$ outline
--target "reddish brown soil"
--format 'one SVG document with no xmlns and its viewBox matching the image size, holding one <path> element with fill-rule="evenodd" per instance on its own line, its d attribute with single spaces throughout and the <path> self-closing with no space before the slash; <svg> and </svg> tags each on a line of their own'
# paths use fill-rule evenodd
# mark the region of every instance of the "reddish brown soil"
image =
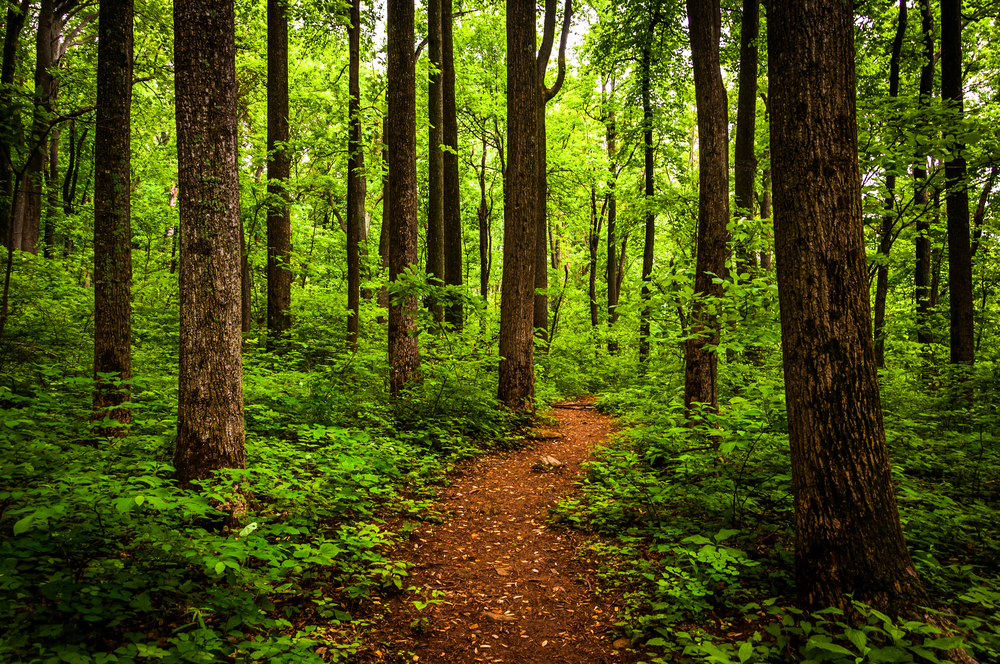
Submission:
<svg viewBox="0 0 1000 664">
<path fill-rule="evenodd" d="M 543 438 L 520 450 L 484 456 L 461 465 L 452 476 L 453 483 L 439 494 L 446 520 L 439 525 L 421 524 L 399 555 L 414 565 L 407 584 L 421 589 L 424 600 L 435 595 L 442 602 L 417 610 L 412 592 L 387 601 L 384 622 L 376 628 L 376 643 L 360 656 L 361 661 L 457 663 L 468 662 L 547 663 L 586 663 L 635 662 L 636 654 L 613 648 L 620 635 L 613 628 L 621 600 L 611 595 L 596 596 L 596 566 L 576 557 L 586 535 L 550 524 L 549 508 L 577 490 L 576 482 L 593 444 L 604 441 L 613 427 L 610 419 L 580 404 L 553 411 L 559 426 L 541 428 Z M 533 467 L 543 455 L 552 455 L 566 466 L 546 472 Z"/>
</svg>

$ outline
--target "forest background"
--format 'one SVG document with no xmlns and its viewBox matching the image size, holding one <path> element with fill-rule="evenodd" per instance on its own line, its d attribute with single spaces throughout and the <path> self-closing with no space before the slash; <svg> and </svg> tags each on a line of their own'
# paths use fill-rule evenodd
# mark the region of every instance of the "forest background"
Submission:
<svg viewBox="0 0 1000 664">
<path fill-rule="evenodd" d="M 393 32 L 384 27 L 385 8 L 369 4 L 236 2 L 232 16 L 232 79 L 216 114 L 232 128 L 234 225 L 205 231 L 233 271 L 226 284 L 185 282 L 185 220 L 185 128 L 179 43 L 224 55 L 200 20 L 174 21 L 195 4 L 126 2 L 24 1 L 7 5 L 2 76 L 3 236 L 8 250 L 0 327 L 0 575 L 3 661 L 336 661 L 364 654 L 377 597 L 407 590 L 405 565 L 393 560 L 392 547 L 418 521 L 439 519 L 432 497 L 454 462 L 515 441 L 534 405 L 592 393 L 629 428 L 590 464 L 581 495 L 553 512 L 553 521 L 601 534 L 589 547 L 608 587 L 624 589 L 629 602 L 621 630 L 661 661 L 936 661 L 960 647 L 983 662 L 1000 658 L 1000 470 L 997 404 L 996 215 L 999 2 L 867 1 L 853 9 L 858 144 L 874 346 L 899 519 L 930 606 L 950 617 L 887 611 L 873 600 L 796 604 L 794 513 L 772 220 L 768 15 L 755 1 L 722 1 L 714 35 L 724 90 L 724 184 L 712 210 L 723 212 L 719 267 L 701 270 L 706 135 L 696 104 L 693 16 L 670 0 L 556 6 L 535 16 L 542 46 L 558 53 L 564 28 L 572 37 L 541 80 L 544 184 L 523 190 L 545 199 L 522 264 L 532 264 L 527 345 L 518 346 L 529 371 L 504 387 L 501 275 L 513 266 L 509 175 L 521 127 L 508 112 L 508 18 L 501 3 L 416 6 L 414 147 L 410 236 L 396 236 L 385 213 L 405 197 L 389 194 L 393 122 Z M 117 80 L 131 120 L 105 123 L 128 143 L 101 143 L 101 54 L 111 13 L 131 26 Z M 239 428 L 216 450 L 184 457 L 185 432 L 236 420 Z M 235 350 L 209 374 L 185 378 L 184 358 L 224 337 Z M 286 22 L 287 112 L 273 106 L 277 56 L 275 6 Z M 187 325 L 180 305 L 219 286 L 228 307 Z M 199 410 L 198 392 L 228 385 L 227 411 Z M 100 304 L 104 288 L 128 283 L 117 309 Z M 692 382 L 691 357 L 701 351 L 710 379 Z M 453 141 L 449 136 L 449 72 L 453 72 Z M 101 364 L 125 347 L 128 367 Z M 963 192 L 966 240 L 955 230 Z M 113 276 L 128 253 L 130 273 Z M 237 334 L 212 332 L 220 319 Z M 128 175 L 100 180 L 123 164 Z"/>
</svg>

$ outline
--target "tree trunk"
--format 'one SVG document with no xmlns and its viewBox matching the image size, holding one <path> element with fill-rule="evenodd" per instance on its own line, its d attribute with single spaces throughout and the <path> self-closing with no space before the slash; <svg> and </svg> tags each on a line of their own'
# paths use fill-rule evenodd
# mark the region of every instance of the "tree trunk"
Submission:
<svg viewBox="0 0 1000 664">
<path fill-rule="evenodd" d="M 357 349 L 360 317 L 360 240 L 365 214 L 363 173 L 364 163 L 360 103 L 360 0 L 352 0 L 350 9 L 349 48 L 349 93 L 348 112 L 349 116 L 348 149 L 347 214 L 346 224 L 348 285 L 347 302 L 348 313 L 347 324 L 347 343 L 352 350 Z"/>
<path fill-rule="evenodd" d="M 653 134 L 653 119 L 651 99 L 651 43 L 654 29 L 659 17 L 658 13 L 653 18 L 648 29 L 647 40 L 642 52 L 641 75 L 641 90 L 643 110 L 644 174 L 644 185 L 645 203 L 649 207 L 645 219 L 644 249 L 643 250 L 640 325 L 639 359 L 640 365 L 645 365 L 650 356 L 650 307 L 651 291 L 649 287 L 652 274 L 655 236 L 655 215 L 651 209 L 655 192 Z"/>
<path fill-rule="evenodd" d="M 444 286 L 445 268 L 444 243 L 444 199 L 443 154 L 441 148 L 443 141 L 443 106 L 441 22 L 441 0 L 427 0 L 428 22 L 428 53 L 431 70 L 428 83 L 428 199 L 426 269 L 430 285 Z M 431 309 L 435 322 L 444 321 L 444 305 L 438 298 L 428 298 L 427 306 Z"/>
<path fill-rule="evenodd" d="M 946 205 L 949 255 L 948 273 L 950 297 L 950 359 L 952 364 L 972 364 L 975 356 L 974 319 L 970 233 L 970 221 L 965 158 L 961 155 L 966 146 L 956 143 L 951 153 L 954 157 L 945 164 Z M 959 114 L 963 114 L 962 29 L 961 0 L 941 0 L 941 76 L 942 98 L 953 106 Z"/>
<path fill-rule="evenodd" d="M 719 0 L 688 0 L 687 5 L 695 85 L 699 139 L 699 215 L 697 260 L 691 324 L 691 338 L 686 341 L 685 406 L 690 415 L 693 404 L 702 404 L 713 412 L 718 412 L 717 379 L 717 356 L 714 350 L 720 339 L 716 313 L 717 303 L 723 296 L 722 284 L 717 281 L 724 274 L 729 234 L 727 227 L 729 219 L 728 103 L 720 69 L 719 48 L 721 17 Z"/>
<path fill-rule="evenodd" d="M 217 468 L 245 468 L 241 341 L 239 202 L 237 146 L 234 6 L 230 0 L 179 0 L 174 4 L 176 116 L 179 178 L 179 205 L 181 233 L 180 266 L 180 340 L 178 430 L 174 459 L 177 478 L 183 487 L 193 480 L 209 478 Z"/>
<path fill-rule="evenodd" d="M 596 201 L 596 191 L 592 186 L 590 205 L 590 230 L 588 238 L 589 259 L 588 263 L 589 285 L 588 291 L 590 308 L 590 318 L 592 327 L 596 328 L 599 324 L 598 313 L 598 305 L 596 289 L 597 275 L 597 259 L 601 227 L 605 210 L 598 216 Z"/>
<path fill-rule="evenodd" d="M 276 339 L 292 327 L 290 312 L 292 275 L 291 268 L 291 232 L 288 188 L 291 162 L 287 144 L 289 139 L 288 54 L 288 22 L 285 2 L 281 0 L 268 0 L 267 9 L 268 35 L 267 123 L 268 176 L 267 245 L 267 326 L 270 340 Z"/>
<path fill-rule="evenodd" d="M 98 29 L 97 97 L 95 146 L 94 235 L 94 370 L 93 419 L 98 422 L 106 417 L 125 425 L 131 422 L 131 410 L 117 406 L 129 400 L 130 390 L 108 378 L 109 374 L 122 381 L 131 379 L 131 288 L 132 276 L 130 210 L 130 112 L 132 92 L 133 0 L 103 0 Z M 101 427 L 100 435 L 124 435 L 125 428 Z"/>
<path fill-rule="evenodd" d="M 744 0 L 740 36 L 740 58 L 738 104 L 734 153 L 734 178 L 735 204 L 738 209 L 737 215 L 745 215 L 749 219 L 754 219 L 754 187 L 757 165 L 755 143 L 758 55 L 759 15 L 759 0 Z M 741 275 L 756 267 L 756 255 L 745 246 L 740 246 L 738 256 L 737 275 Z"/>
<path fill-rule="evenodd" d="M 0 144 L 0 237 L 5 248 L 9 247 L 14 206 L 13 195 L 14 186 L 12 165 L 15 160 L 15 155 L 23 142 L 20 113 L 9 90 L 15 78 L 19 40 L 30 6 L 30 0 L 22 0 L 19 6 L 8 6 L 4 38 L 3 57 L 0 67 L 0 126 L 9 128 Z"/>
<path fill-rule="evenodd" d="M 463 265 L 463 235 L 461 217 L 460 184 L 458 154 L 458 128 L 456 102 L 456 75 L 454 61 L 453 34 L 453 0 L 441 0 L 442 16 L 443 113 L 443 142 L 448 149 L 443 155 L 445 283 L 450 286 L 459 287 L 464 284 Z M 461 300 L 456 299 L 449 303 L 446 313 L 446 320 L 457 329 L 462 329 L 464 314 Z"/>
<path fill-rule="evenodd" d="M 916 203 L 922 208 L 916 226 L 917 234 L 915 244 L 915 285 L 917 336 L 918 342 L 925 345 L 933 343 L 936 338 L 929 329 L 931 288 L 931 242 L 929 236 L 931 226 L 930 203 L 926 167 L 927 155 L 916 155 L 913 171 L 916 190 Z M 933 13 L 930 4 L 930 0 L 921 0 L 921 29 L 924 47 L 923 51 L 924 63 L 921 69 L 919 87 L 920 105 L 925 108 L 929 103 L 933 92 L 935 68 L 934 63 L 935 59 Z"/>
<path fill-rule="evenodd" d="M 484 300 L 488 303 L 488 293 L 491 268 L 492 246 L 491 240 L 490 215 L 491 210 L 487 202 L 486 175 L 486 157 L 487 143 L 485 133 L 482 138 L 482 147 L 480 167 L 478 177 L 480 189 L 480 201 L 477 213 L 479 229 L 480 286 L 480 293 Z"/>
<path fill-rule="evenodd" d="M 27 147 L 32 150 L 37 144 L 25 175 L 24 204 L 19 236 L 21 241 L 15 247 L 33 254 L 37 254 L 37 245 L 40 237 L 47 150 L 40 145 L 46 140 L 45 134 L 52 111 L 52 105 L 57 93 L 57 81 L 52 72 L 57 63 L 59 36 L 62 18 L 56 11 L 54 0 L 41 0 L 38 17 L 38 29 L 36 35 L 36 60 L 34 76 L 35 92 L 35 105 L 31 140 Z"/>
<path fill-rule="evenodd" d="M 620 265 L 617 254 L 618 249 L 617 202 L 616 186 L 617 178 L 617 131 L 616 114 L 614 108 L 615 78 L 610 80 L 610 97 L 605 102 L 610 106 L 605 115 L 605 132 L 608 167 L 606 203 L 607 215 L 607 266 L 606 273 L 608 320 L 609 333 L 617 321 L 619 313 L 617 309 L 620 298 L 619 280 Z M 608 352 L 614 356 L 618 353 L 618 341 L 609 337 L 608 344 Z"/>
<path fill-rule="evenodd" d="M 761 219 L 767 220 L 765 227 L 767 229 L 773 229 L 771 197 L 771 176 L 772 172 L 770 166 L 762 172 L 762 192 L 760 210 Z M 773 232 L 770 230 L 765 230 L 767 237 L 767 248 L 761 253 L 760 260 L 760 264 L 762 271 L 766 274 L 771 271 L 772 263 L 772 256 L 771 247 L 773 243 Z M 770 156 L 768 152 L 768 160 Z"/>
<path fill-rule="evenodd" d="M 504 239 L 499 348 L 501 359 L 499 366 L 498 400 L 516 412 L 533 408 L 534 392 L 533 333 L 537 214 L 537 195 L 538 123 L 537 106 L 541 101 L 535 58 L 535 0 L 507 0 L 506 22 L 507 32 L 507 76 L 508 152 L 505 178 Z"/>
<path fill-rule="evenodd" d="M 903 538 L 890 471 L 873 349 L 858 164 L 853 35 L 853 2 L 818 0 L 807 7 L 800 3 L 772 2 L 768 13 L 771 144 L 774 174 L 775 239 L 796 527 L 796 574 L 800 604 L 809 609 L 829 607 L 851 608 L 846 593 L 894 616 L 926 601 Z"/>
<path fill-rule="evenodd" d="M 882 220 L 878 255 L 884 257 L 879 260 L 876 275 L 876 289 L 874 321 L 875 354 L 876 364 L 880 369 L 885 365 L 885 319 L 888 285 L 889 257 L 893 242 L 893 233 L 897 219 L 894 211 L 895 205 L 895 196 L 896 176 L 890 173 L 886 175 L 886 185 L 887 193 Z M 889 96 L 894 99 L 898 97 L 901 52 L 905 34 L 908 14 L 906 0 L 900 0 L 897 29 L 893 43 L 890 62 Z"/>
<path fill-rule="evenodd" d="M 416 146 L 415 142 L 416 120 L 414 44 L 414 0 L 387 0 L 388 80 L 388 116 L 393 119 L 388 125 L 388 194 L 384 204 L 390 215 L 389 246 L 389 280 L 398 287 L 400 274 L 416 271 L 417 259 Z M 418 379 L 420 358 L 416 332 L 417 299 L 415 295 L 396 293 L 391 296 L 388 321 L 388 342 L 390 366 L 390 393 L 396 399 L 407 385 Z"/>
</svg>

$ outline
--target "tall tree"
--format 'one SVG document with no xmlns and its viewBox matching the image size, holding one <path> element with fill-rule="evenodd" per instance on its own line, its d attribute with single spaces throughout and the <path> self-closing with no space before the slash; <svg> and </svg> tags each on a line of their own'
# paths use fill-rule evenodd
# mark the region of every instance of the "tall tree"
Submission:
<svg viewBox="0 0 1000 664">
<path fill-rule="evenodd" d="M 130 149 L 133 31 L 133 0 L 103 0 L 98 29 L 97 97 L 95 145 L 94 238 L 94 368 L 95 388 L 93 406 L 95 418 L 102 419 L 106 416 L 123 424 L 131 423 L 131 411 L 117 406 L 129 400 L 129 390 L 107 377 L 110 373 L 121 380 L 131 379 L 131 285 L 132 279 L 130 201 Z M 107 435 L 124 434 L 124 429 L 111 427 L 104 430 Z"/>
<path fill-rule="evenodd" d="M 547 104 L 560 90 L 565 79 L 565 51 L 572 14 L 572 0 L 566 0 L 559 46 L 557 79 L 550 89 L 545 83 L 545 74 L 551 54 L 554 38 L 558 0 L 546 0 L 542 39 L 536 59 L 536 63 L 540 98 L 536 107 L 538 116 L 537 143 L 536 189 L 535 267 L 534 277 L 536 293 L 534 299 L 533 324 L 540 339 L 548 342 L 548 262 L 547 251 L 549 238 L 547 220 L 547 147 L 545 121 L 545 109 Z"/>
<path fill-rule="evenodd" d="M 443 142 L 446 148 L 443 155 L 444 227 L 445 283 L 450 286 L 461 286 L 464 282 L 462 268 L 463 238 L 461 218 L 460 184 L 458 156 L 458 127 L 456 101 L 456 74 L 454 60 L 453 29 L 453 0 L 441 0 L 442 20 Z M 458 329 L 462 327 L 464 314 L 461 301 L 457 300 L 449 303 L 446 313 L 446 320 Z"/>
<path fill-rule="evenodd" d="M 533 407 L 534 391 L 533 337 L 535 274 L 535 237 L 538 220 L 537 216 L 538 106 L 541 100 L 535 57 L 535 0 L 506 0 L 507 49 L 507 105 L 508 153 L 505 177 L 504 236 L 499 351 L 501 358 L 499 369 L 498 399 L 512 410 L 524 410 Z"/>
<path fill-rule="evenodd" d="M 360 317 L 360 240 L 365 218 L 363 170 L 364 164 L 360 102 L 360 0 L 352 0 L 349 15 L 350 26 L 348 31 L 349 43 L 349 94 L 348 109 L 349 121 L 348 144 L 347 214 L 346 225 L 347 247 L 348 289 L 347 304 L 348 308 L 347 331 L 347 341 L 351 348 L 357 348 Z"/>
<path fill-rule="evenodd" d="M 880 257 L 876 271 L 876 284 L 874 322 L 875 353 L 877 367 L 884 367 L 885 359 L 885 318 L 888 289 L 889 256 L 892 246 L 897 218 L 895 211 L 895 199 L 896 175 L 889 171 L 886 175 L 886 195 L 881 223 L 878 253 Z M 899 8 L 896 33 L 891 47 L 889 85 L 889 96 L 894 99 L 898 97 L 900 76 L 900 63 L 908 16 L 907 0 L 899 0 Z"/>
<path fill-rule="evenodd" d="M 267 7 L 268 70 L 267 93 L 268 208 L 267 213 L 267 327 L 272 339 L 290 329 L 292 323 L 290 314 L 292 274 L 291 269 L 291 231 L 288 187 L 291 167 L 291 157 L 288 147 L 289 136 L 288 57 L 288 27 L 286 0 L 268 0 Z"/>
<path fill-rule="evenodd" d="M 738 103 L 734 149 L 734 182 L 735 204 L 739 210 L 738 214 L 745 214 L 753 219 L 755 181 L 757 164 L 755 149 L 758 54 L 759 18 L 759 0 L 743 0 L 740 36 L 740 53 Z M 755 255 L 745 247 L 740 247 L 737 262 L 739 275 L 757 264 Z"/>
<path fill-rule="evenodd" d="M 387 100 L 388 104 L 387 140 L 388 160 L 388 194 L 385 205 L 390 217 L 389 244 L 389 280 L 398 286 L 402 274 L 414 271 L 418 259 L 417 252 L 416 147 L 415 141 L 416 119 L 414 45 L 414 0 L 387 0 L 388 84 Z M 417 297 L 396 291 L 391 295 L 388 322 L 388 345 L 390 365 L 390 391 L 395 398 L 406 386 L 418 378 L 420 358 L 416 332 Z"/>
<path fill-rule="evenodd" d="M 643 117 L 644 171 L 644 191 L 646 208 L 643 251 L 640 323 L 639 364 L 645 364 L 648 360 L 650 352 L 650 308 L 651 290 L 649 286 L 652 277 L 655 237 L 655 214 L 653 210 L 655 187 L 653 130 L 653 112 L 651 95 L 652 75 L 652 44 L 656 27 L 660 20 L 660 7 L 657 3 L 656 11 L 649 20 L 643 44 L 640 69 Z"/>
<path fill-rule="evenodd" d="M 931 243 L 929 235 L 931 226 L 931 218 L 928 212 L 930 208 L 926 165 L 927 155 L 917 154 L 913 170 L 918 203 L 922 211 L 916 226 L 917 234 L 915 245 L 915 292 L 918 336 L 918 343 L 927 344 L 934 342 L 934 335 L 930 332 L 929 323 L 932 278 L 931 271 Z M 924 107 L 928 105 L 933 92 L 936 54 L 935 54 L 933 14 L 929 0 L 921 0 L 921 27 L 924 61 L 921 69 L 919 87 L 919 104 Z"/>
<path fill-rule="evenodd" d="M 427 0 L 429 73 L 428 90 L 428 201 L 426 259 L 426 271 L 431 284 L 440 286 L 444 284 L 445 261 L 444 248 L 444 162 L 441 148 L 443 138 L 442 39 L 441 0 Z M 432 297 L 428 302 L 435 320 L 439 322 L 444 320 L 444 305 Z"/>
<path fill-rule="evenodd" d="M 618 274 L 621 266 L 617 258 L 617 240 L 618 236 L 617 215 L 617 196 L 616 192 L 617 176 L 617 128 L 616 113 L 614 109 L 615 79 L 611 75 L 609 96 L 604 98 L 606 109 L 604 115 L 606 148 L 608 160 L 608 172 L 606 186 L 605 204 L 607 211 L 607 267 L 606 274 L 608 321 L 609 329 L 617 321 L 618 315 L 617 307 L 620 297 L 618 286 Z M 609 352 L 617 353 L 617 342 L 609 339 Z M 602 96 L 604 93 L 604 84 L 602 84 Z"/>
<path fill-rule="evenodd" d="M 177 0 L 174 4 L 174 54 L 181 246 L 180 253 L 180 324 L 178 429 L 174 460 L 178 480 L 185 486 L 195 479 L 208 478 L 218 468 L 245 468 L 245 443 L 242 381 L 240 280 L 240 228 L 237 150 L 234 4 L 231 0 Z"/>
<path fill-rule="evenodd" d="M 950 315 L 950 359 L 953 364 L 972 364 L 975 356 L 973 295 L 969 205 L 964 145 L 956 144 L 951 152 L 952 157 L 945 165 L 946 204 L 948 239 L 948 268 Z M 963 105 L 964 101 L 962 59 L 962 29 L 961 0 L 941 0 L 941 79 L 942 99 L 951 103 L 960 117 L 964 112 Z"/>
<path fill-rule="evenodd" d="M 8 5 L 4 37 L 3 58 L 0 67 L 0 144 L 0 237 L 6 248 L 11 240 L 15 201 L 13 200 L 14 184 L 14 156 L 23 138 L 20 113 L 11 91 L 15 78 L 19 40 L 30 6 L 30 0 L 21 0 L 20 6 Z"/>
<path fill-rule="evenodd" d="M 685 406 L 689 409 L 697 402 L 714 411 L 718 411 L 717 380 L 717 356 L 713 348 L 719 344 L 720 335 L 717 323 L 716 303 L 708 300 L 722 298 L 723 290 L 719 279 L 724 273 L 727 254 L 729 211 L 728 104 L 720 69 L 719 44 L 721 29 L 720 0 L 687 0 L 687 6 L 696 95 L 699 151 L 699 203 L 696 271 L 690 335 L 686 343 Z"/>
<path fill-rule="evenodd" d="M 900 527 L 885 438 L 872 339 L 857 147 L 853 1 L 817 0 L 809 3 L 773 2 L 768 6 L 770 117 L 776 254 L 796 528 L 796 576 L 800 602 L 808 608 L 850 607 L 846 594 L 895 615 L 925 599 Z"/>
</svg>

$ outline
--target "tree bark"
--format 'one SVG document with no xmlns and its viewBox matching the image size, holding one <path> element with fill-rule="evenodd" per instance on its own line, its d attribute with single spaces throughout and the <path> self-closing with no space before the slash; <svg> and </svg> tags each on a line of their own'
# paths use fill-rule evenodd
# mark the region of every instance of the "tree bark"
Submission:
<svg viewBox="0 0 1000 664">
<path fill-rule="evenodd" d="M 734 180 L 735 204 L 740 215 L 746 215 L 748 219 L 754 219 L 754 187 L 757 164 L 755 144 L 757 86 L 759 19 L 759 0 L 744 0 L 740 36 L 740 60 L 738 102 L 734 151 Z M 741 275 L 756 266 L 756 255 L 744 246 L 739 248 L 737 274 Z"/>
<path fill-rule="evenodd" d="M 885 438 L 872 339 L 858 161 L 853 35 L 853 2 L 818 0 L 807 4 L 774 2 L 769 7 L 770 126 L 774 176 L 775 242 L 796 527 L 796 576 L 800 603 L 809 610 L 832 606 L 851 609 L 846 593 L 894 616 L 927 602 L 906 547 L 896 505 Z"/>
<path fill-rule="evenodd" d="M 477 214 L 479 229 L 480 286 L 480 293 L 484 301 L 488 302 L 488 292 L 492 258 L 491 225 L 491 208 L 487 201 L 486 176 L 486 157 L 487 143 L 485 133 L 482 138 L 482 151 L 480 157 L 480 167 L 478 177 L 480 189 L 480 201 Z"/>
<path fill-rule="evenodd" d="M 174 4 L 176 117 L 179 174 L 180 250 L 180 341 L 178 427 L 174 464 L 180 485 L 187 486 L 192 480 L 209 478 L 217 468 L 245 468 L 241 341 L 239 202 L 238 198 L 234 5 L 231 0 L 179 0 Z"/>
<path fill-rule="evenodd" d="M 414 273 L 417 261 L 416 146 L 415 142 L 416 120 L 414 42 L 414 0 L 387 0 L 388 78 L 388 135 L 388 195 L 384 204 L 390 215 L 389 246 L 389 280 L 398 288 L 400 276 L 407 272 Z M 420 359 L 416 333 L 417 296 L 398 292 L 391 295 L 388 322 L 388 342 L 390 366 L 390 392 L 395 399 L 407 386 L 418 379 Z"/>
<path fill-rule="evenodd" d="M 463 234 L 461 218 L 460 184 L 458 154 L 458 128 L 456 102 L 456 75 L 454 61 L 453 32 L 453 0 L 441 0 L 442 16 L 443 121 L 443 143 L 448 148 L 443 155 L 445 283 L 450 286 L 459 287 L 464 284 L 463 265 Z M 464 314 L 461 300 L 456 299 L 449 303 L 445 315 L 446 321 L 457 329 L 462 329 Z"/>
<path fill-rule="evenodd" d="M 946 207 L 949 255 L 948 277 L 950 297 L 950 359 L 952 364 L 972 364 L 975 356 L 974 315 L 969 206 L 965 158 L 961 154 L 965 146 L 959 143 L 954 146 L 951 154 L 956 156 L 945 164 Z M 942 98 L 953 106 L 959 114 L 963 115 L 962 29 L 961 0 L 941 0 L 941 76 Z"/>
<path fill-rule="evenodd" d="M 935 338 L 929 328 L 931 308 L 931 257 L 932 249 L 929 235 L 932 217 L 929 213 L 931 209 L 926 167 L 927 155 L 916 155 L 914 166 L 914 185 L 917 189 L 916 200 L 921 209 L 916 228 L 917 234 L 915 244 L 915 285 L 917 336 L 919 343 L 926 345 L 934 342 Z M 935 66 L 934 32 L 933 15 L 929 0 L 921 0 L 921 26 L 924 63 L 921 69 L 919 86 L 920 106 L 927 107 L 933 93 Z"/>
<path fill-rule="evenodd" d="M 437 286 L 444 285 L 445 269 L 444 242 L 444 203 L 443 154 L 441 148 L 443 141 L 443 106 L 441 22 L 441 0 L 427 0 L 428 24 L 428 55 L 431 70 L 428 83 L 428 207 L 426 257 L 426 270 L 430 284 Z M 444 321 L 444 307 L 442 302 L 433 297 L 428 299 L 427 305 L 430 309 L 436 322 Z"/>
<path fill-rule="evenodd" d="M 12 167 L 16 152 L 23 142 L 20 113 L 13 97 L 9 91 L 15 76 L 19 41 L 30 6 L 30 0 L 22 0 L 19 6 L 8 6 L 4 40 L 3 60 L 0 69 L 0 126 L 9 127 L 9 133 L 5 132 L 7 140 L 0 142 L 0 218 L 0 235 L 4 247 L 8 249 L 14 205 L 13 197 L 14 183 L 13 179 L 14 171 Z"/>
<path fill-rule="evenodd" d="M 347 216 L 346 220 L 348 285 L 347 302 L 348 313 L 347 324 L 347 342 L 352 351 L 357 349 L 360 318 L 360 239 L 365 215 L 363 173 L 364 161 L 360 104 L 360 0 L 352 0 L 349 15 L 350 27 L 348 31 L 349 43 L 349 97 L 348 108 L 349 120 L 348 143 Z"/>
<path fill-rule="evenodd" d="M 722 284 L 718 281 L 724 273 L 727 254 L 729 213 L 728 104 L 720 69 L 719 44 L 721 29 L 720 0 L 687 0 L 687 6 L 695 84 L 699 140 L 699 213 L 697 261 L 691 324 L 691 337 L 686 341 L 685 406 L 690 415 L 693 404 L 700 404 L 714 412 L 718 412 L 717 379 L 717 354 L 713 351 L 721 339 L 715 312 L 717 301 L 723 297 Z"/>
<path fill-rule="evenodd" d="M 655 189 L 653 131 L 653 119 L 651 97 L 651 65 L 652 59 L 651 44 L 656 24 L 659 20 L 658 9 L 648 27 L 646 38 L 642 53 L 641 74 L 641 90 L 643 113 L 644 171 L 644 186 L 645 202 L 648 208 L 645 218 L 641 297 L 639 355 L 639 364 L 646 365 L 650 354 L 650 306 L 651 290 L 649 286 L 651 280 L 654 254 L 655 232 L 655 215 L 652 211 Z"/>
<path fill-rule="evenodd" d="M 547 221 L 547 148 L 545 118 L 545 106 L 558 92 L 564 80 L 565 68 L 565 50 L 572 10 L 571 0 L 566 0 L 563 23 L 561 31 L 557 79 L 552 88 L 545 86 L 545 74 L 548 64 L 554 39 L 558 0 L 546 0 L 542 39 L 536 59 L 536 64 L 540 97 L 536 110 L 538 127 L 537 131 L 536 196 L 535 212 L 536 216 L 535 249 L 533 325 L 538 338 L 543 342 L 538 350 L 543 353 L 548 351 L 549 334 L 548 329 L 548 245 L 549 237 Z"/>
<path fill-rule="evenodd" d="M 610 96 L 606 101 L 608 108 L 605 114 L 605 136 L 608 161 L 607 190 L 605 201 L 607 212 L 607 266 L 606 273 L 608 320 L 609 333 L 618 319 L 618 304 L 620 299 L 619 274 L 621 268 L 617 253 L 618 249 L 617 202 L 616 184 L 617 180 L 617 128 L 616 115 L 614 107 L 615 80 L 612 76 L 610 83 Z M 608 352 L 613 355 L 618 354 L 618 341 L 609 337 L 608 344 Z"/>
<path fill-rule="evenodd" d="M 287 144 L 289 140 L 288 53 L 288 22 L 285 2 L 281 0 L 267 0 L 268 40 L 267 121 L 268 178 L 267 243 L 267 324 L 270 340 L 280 338 L 292 325 L 290 312 L 292 275 L 291 268 L 291 231 L 288 187 L 290 175 L 291 160 Z"/>
<path fill-rule="evenodd" d="M 884 212 L 882 218 L 878 255 L 883 257 L 879 261 L 876 273 L 876 289 L 874 319 L 874 329 L 876 365 L 881 369 L 885 365 L 885 318 L 888 289 L 888 261 L 893 242 L 893 233 L 897 219 L 894 212 L 896 179 L 895 174 L 887 173 L 886 178 L 887 195 L 884 204 Z M 889 96 L 894 99 L 898 97 L 901 52 L 906 30 L 908 13 L 906 0 L 900 0 L 897 27 L 890 58 Z"/>
<path fill-rule="evenodd" d="M 506 22 L 507 32 L 507 95 L 508 153 L 505 177 L 504 240 L 499 349 L 500 354 L 498 400 L 513 410 L 522 411 L 533 407 L 534 391 L 533 336 L 537 214 L 538 106 L 541 100 L 535 57 L 535 4 L 533 0 L 507 0 Z"/>
<path fill-rule="evenodd" d="M 130 112 L 132 92 L 133 0 L 103 0 L 98 28 L 97 98 L 95 143 L 94 238 L 94 370 L 93 419 L 99 421 L 108 418 L 125 425 L 131 422 L 131 409 L 118 407 L 129 400 L 130 390 L 108 376 L 125 381 L 131 379 L 131 285 L 132 279 L 130 205 Z M 99 435 L 122 436 L 126 430 L 121 427 L 100 427 Z"/>
</svg>

